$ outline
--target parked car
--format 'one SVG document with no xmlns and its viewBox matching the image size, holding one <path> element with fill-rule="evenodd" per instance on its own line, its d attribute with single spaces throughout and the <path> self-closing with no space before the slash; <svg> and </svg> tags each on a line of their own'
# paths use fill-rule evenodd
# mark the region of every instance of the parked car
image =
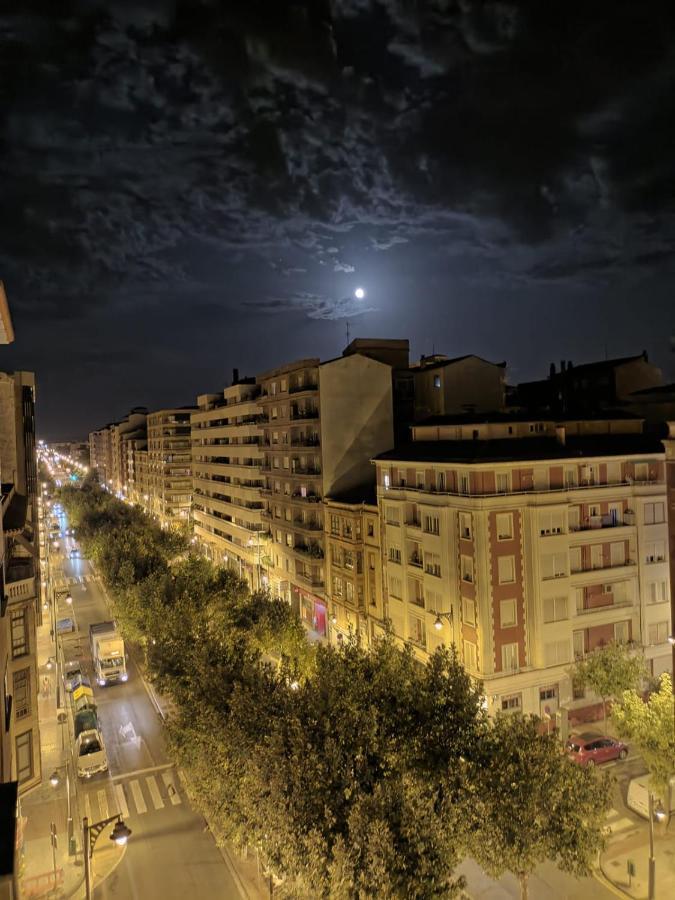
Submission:
<svg viewBox="0 0 675 900">
<path fill-rule="evenodd" d="M 628 754 L 628 746 L 624 743 L 610 737 L 599 735 L 580 735 L 571 737 L 567 743 L 567 751 L 571 760 L 582 766 L 591 766 L 617 759 L 625 759 Z"/>
<path fill-rule="evenodd" d="M 98 729 L 84 730 L 79 734 L 76 740 L 76 747 L 77 773 L 79 777 L 88 778 L 97 773 L 107 771 L 108 767 L 107 757 L 101 733 Z"/>
<path fill-rule="evenodd" d="M 74 558 L 78 557 L 79 553 L 79 552 L 76 548 L 72 548 L 74 549 L 71 549 L 69 555 L 71 559 Z"/>
<path fill-rule="evenodd" d="M 79 661 L 71 661 L 64 664 L 64 684 L 67 692 L 72 692 L 75 686 L 76 680 L 82 677 L 82 670 Z"/>
</svg>

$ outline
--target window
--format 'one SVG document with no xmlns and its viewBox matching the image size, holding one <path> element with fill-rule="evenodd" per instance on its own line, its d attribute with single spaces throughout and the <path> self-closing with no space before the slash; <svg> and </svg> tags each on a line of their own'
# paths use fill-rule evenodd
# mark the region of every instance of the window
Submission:
<svg viewBox="0 0 675 900">
<path fill-rule="evenodd" d="M 470 494 L 470 477 L 468 473 L 460 473 L 459 478 L 459 494 Z"/>
<path fill-rule="evenodd" d="M 274 406 L 276 407 L 272 407 L 271 412 L 271 419 L 277 419 L 278 417 L 278 407 Z"/>
<path fill-rule="evenodd" d="M 286 546 L 290 548 L 294 547 L 293 546 L 293 537 L 291 533 L 286 533 Z"/>
<path fill-rule="evenodd" d="M 349 550 L 344 550 L 344 564 L 345 568 L 352 569 L 354 568 L 354 556 L 353 551 Z M 399 563 L 400 561 L 400 550 L 399 552 Z"/>
<path fill-rule="evenodd" d="M 570 662 L 569 645 L 569 640 L 560 640 L 544 644 L 544 666 L 550 666 L 564 664 Z"/>
<path fill-rule="evenodd" d="M 416 579 L 412 578 L 408 578 L 408 598 L 409 602 L 421 607 L 424 607 L 424 595 L 422 583 Z"/>
<path fill-rule="evenodd" d="M 461 559 L 461 581 L 473 582 L 473 558 L 462 554 Z"/>
<path fill-rule="evenodd" d="M 539 519 L 539 529 L 541 535 L 561 534 L 564 533 L 564 513 L 560 510 L 553 511 L 541 512 Z"/>
<path fill-rule="evenodd" d="M 502 697 L 501 702 L 501 710 L 505 712 L 512 712 L 520 710 L 522 703 L 522 696 L 519 694 Z"/>
<path fill-rule="evenodd" d="M 564 577 L 567 575 L 567 558 L 565 553 L 552 553 L 542 555 L 542 577 L 545 579 Z"/>
<path fill-rule="evenodd" d="M 389 561 L 394 563 L 401 564 L 401 552 L 400 548 L 390 547 L 389 550 Z"/>
<path fill-rule="evenodd" d="M 368 567 L 370 571 L 374 571 L 375 569 L 375 554 L 373 553 L 369 553 L 368 556 Z"/>
<path fill-rule="evenodd" d="M 460 513 L 459 523 L 460 521 L 460 537 L 464 539 L 471 539 L 472 535 L 472 518 L 470 513 Z"/>
<path fill-rule="evenodd" d="M 368 520 L 367 525 L 367 536 L 370 537 L 374 537 L 374 523 Z"/>
<path fill-rule="evenodd" d="M 30 683 L 30 668 L 25 668 L 14 672 L 13 677 L 13 702 L 15 717 L 16 721 L 30 714 L 31 710 Z"/>
<path fill-rule="evenodd" d="M 383 481 L 384 489 L 387 490 L 390 488 L 390 477 L 389 473 L 384 473 L 383 476 Z"/>
<path fill-rule="evenodd" d="M 621 465 L 617 462 L 607 462 L 607 484 L 617 484 L 621 482 Z"/>
<path fill-rule="evenodd" d="M 653 582 L 649 584 L 647 589 L 648 595 L 648 601 L 651 603 L 659 603 L 664 602 L 668 599 L 667 590 L 667 581 L 660 581 L 658 582 Z"/>
<path fill-rule="evenodd" d="M 279 468 L 280 466 L 280 461 L 278 457 L 274 457 L 273 460 L 273 468 Z"/>
<path fill-rule="evenodd" d="M 343 593 L 343 582 L 341 577 L 335 576 L 333 578 L 333 595 L 337 597 L 342 597 Z"/>
<path fill-rule="evenodd" d="M 406 471 L 402 469 L 398 469 L 398 486 L 405 487 L 407 482 L 406 475 Z"/>
<path fill-rule="evenodd" d="M 12 658 L 18 658 L 29 653 L 28 636 L 26 618 L 26 609 L 11 612 Z"/>
<path fill-rule="evenodd" d="M 629 623 L 626 621 L 625 621 L 614 624 L 614 640 L 618 643 L 626 643 L 630 640 L 629 633 Z"/>
<path fill-rule="evenodd" d="M 446 477 L 444 472 L 438 472 L 436 479 L 436 485 L 437 491 L 442 492 L 446 492 Z"/>
<path fill-rule="evenodd" d="M 565 486 L 568 488 L 572 488 L 577 486 L 578 482 L 578 474 L 576 465 L 571 467 L 565 467 Z"/>
<path fill-rule="evenodd" d="M 500 601 L 500 624 L 501 628 L 511 627 L 516 625 L 516 599 L 509 599 Z"/>
<path fill-rule="evenodd" d="M 645 547 L 646 552 L 645 557 L 646 563 L 651 563 L 660 562 L 665 560 L 665 546 L 664 541 L 656 541 L 654 542 L 646 542 Z"/>
<path fill-rule="evenodd" d="M 516 643 L 504 644 L 501 649 L 502 669 L 504 671 L 516 671 L 519 665 L 518 652 L 518 644 Z"/>
<path fill-rule="evenodd" d="M 390 596 L 398 599 L 402 599 L 402 580 L 395 576 L 389 575 L 389 592 Z"/>
<path fill-rule="evenodd" d="M 657 622 L 659 623 L 650 624 L 648 628 L 648 642 L 650 645 L 657 644 L 661 644 L 666 642 L 668 637 L 668 621 Z"/>
<path fill-rule="evenodd" d="M 438 535 L 440 532 L 440 520 L 438 516 L 426 515 L 424 521 L 424 530 L 425 532 Z"/>
<path fill-rule="evenodd" d="M 330 521 L 331 525 L 331 533 L 334 535 L 340 535 L 340 521 L 338 516 L 331 515 Z"/>
<path fill-rule="evenodd" d="M 425 486 L 425 473 L 418 471 L 416 474 L 416 487 L 420 490 L 424 490 Z"/>
<path fill-rule="evenodd" d="M 409 616 L 409 637 L 412 642 L 422 647 L 426 647 L 426 641 L 425 624 L 423 620 L 416 616 Z"/>
<path fill-rule="evenodd" d="M 656 502 L 654 503 L 645 503 L 644 508 L 644 524 L 655 524 L 665 522 L 665 504 L 662 502 Z"/>
<path fill-rule="evenodd" d="M 345 581 L 345 598 L 347 602 L 353 603 L 354 597 L 354 584 L 350 581 Z"/>
<path fill-rule="evenodd" d="M 424 562 L 425 572 L 437 577 L 441 577 L 441 572 L 440 555 L 437 554 L 425 553 L 424 558 Z"/>
<path fill-rule="evenodd" d="M 498 578 L 499 584 L 515 583 L 515 558 L 512 556 L 500 556 L 498 559 Z"/>
<path fill-rule="evenodd" d="M 573 650 L 575 659 L 580 659 L 584 657 L 586 644 L 585 635 L 585 631 L 582 630 L 573 632 Z"/>
<path fill-rule="evenodd" d="M 624 542 L 613 542 L 610 546 L 610 559 L 612 567 L 618 566 L 622 566 L 626 564 L 626 555 Z"/>
<path fill-rule="evenodd" d="M 400 522 L 400 511 L 398 506 L 389 505 L 385 507 L 385 517 L 387 524 L 399 526 Z"/>
<path fill-rule="evenodd" d="M 462 599 L 462 619 L 465 624 L 475 626 L 476 622 L 475 601 L 464 596 Z"/>
<path fill-rule="evenodd" d="M 32 731 L 28 731 L 23 734 L 17 736 L 15 742 L 17 775 L 19 782 L 23 782 L 31 778 L 33 774 L 33 750 Z"/>
<path fill-rule="evenodd" d="M 477 645 L 471 641 L 463 640 L 464 664 L 467 669 L 471 671 L 477 671 L 478 667 L 477 660 Z"/>
<path fill-rule="evenodd" d="M 498 540 L 509 540 L 513 538 L 513 517 L 511 513 L 496 514 L 496 527 Z"/>
<path fill-rule="evenodd" d="M 568 619 L 568 605 L 566 595 L 557 597 L 545 598 L 543 602 L 543 619 L 544 623 L 550 623 Z"/>
<path fill-rule="evenodd" d="M 439 375 L 434 375 L 434 388 L 440 389 L 441 387 L 441 376 Z"/>
<path fill-rule="evenodd" d="M 499 473 L 499 471 L 496 475 L 496 489 L 497 493 L 510 493 L 510 473 Z"/>
<path fill-rule="evenodd" d="M 635 481 L 647 481 L 649 474 L 649 465 L 646 463 L 636 463 L 634 468 L 635 472 Z"/>
<path fill-rule="evenodd" d="M 578 677 L 572 677 L 572 690 L 573 700 L 580 700 L 585 698 L 585 686 Z"/>
</svg>

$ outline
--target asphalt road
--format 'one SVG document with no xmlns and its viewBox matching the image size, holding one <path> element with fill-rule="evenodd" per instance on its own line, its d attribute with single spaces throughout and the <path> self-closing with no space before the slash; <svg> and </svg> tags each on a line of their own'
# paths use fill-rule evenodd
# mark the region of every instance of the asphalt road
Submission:
<svg viewBox="0 0 675 900">
<path fill-rule="evenodd" d="M 60 601 L 59 617 L 73 615 L 78 627 L 77 633 L 63 636 L 64 657 L 80 660 L 91 679 L 109 761 L 109 771 L 98 775 L 86 782 L 76 779 L 73 818 L 77 825 L 85 815 L 94 823 L 120 812 L 133 832 L 120 864 L 94 891 L 97 900 L 121 900 L 160 897 L 164 900 L 183 900 L 187 897 L 235 900 L 243 896 L 224 859 L 205 825 L 204 819 L 191 808 L 175 769 L 166 752 L 161 721 L 133 660 L 129 660 L 129 679 L 128 683 L 102 688 L 95 685 L 88 641 L 89 624 L 110 619 L 104 593 L 91 564 L 82 558 L 69 559 L 69 551 L 77 546 L 72 538 L 61 537 L 60 556 L 51 560 L 61 567 L 62 574 L 72 593 L 73 603 L 70 608 Z"/>
</svg>

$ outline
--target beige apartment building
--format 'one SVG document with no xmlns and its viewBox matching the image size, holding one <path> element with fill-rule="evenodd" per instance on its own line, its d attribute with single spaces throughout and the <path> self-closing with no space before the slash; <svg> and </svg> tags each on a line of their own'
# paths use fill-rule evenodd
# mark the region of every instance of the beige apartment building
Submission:
<svg viewBox="0 0 675 900">
<path fill-rule="evenodd" d="M 149 508 L 149 483 L 147 437 L 130 442 L 127 461 L 127 495 L 129 500 L 145 508 Z"/>
<path fill-rule="evenodd" d="M 146 408 L 134 408 L 123 420 L 110 426 L 111 462 L 111 478 L 113 491 L 126 495 L 128 488 L 129 456 L 133 446 L 140 442 L 141 446 L 147 446 L 147 434 L 146 430 L 147 412 Z"/>
<path fill-rule="evenodd" d="M 582 709 L 595 701 L 576 689 L 571 678 L 572 662 L 611 640 L 630 642 L 643 651 L 652 675 L 671 668 L 668 551 L 664 450 L 660 441 L 643 432 L 640 419 L 519 420 L 501 416 L 495 421 L 439 421 L 413 428 L 413 442 L 376 458 L 378 502 L 383 534 L 384 616 L 399 639 L 412 646 L 422 661 L 440 644 L 455 644 L 468 671 L 484 682 L 489 710 L 514 710 L 552 716 L 563 706 L 572 718 L 583 719 Z M 385 623 L 370 623 L 375 634 Z"/>
<path fill-rule="evenodd" d="M 156 411 L 147 415 L 148 491 L 147 510 L 156 516 L 163 527 L 172 528 L 189 528 L 192 498 L 190 416 L 195 407 L 183 407 Z"/>
<path fill-rule="evenodd" d="M 380 546 L 380 521 L 374 482 L 338 496 L 324 498 L 326 561 L 326 586 L 325 591 L 329 618 L 328 635 L 331 642 L 340 644 L 344 639 L 358 639 L 365 647 L 370 644 L 371 620 L 381 622 L 383 618 L 382 565 Z"/>
<path fill-rule="evenodd" d="M 267 523 L 262 518 L 264 507 L 263 449 L 262 410 L 258 401 L 261 387 L 251 378 L 240 379 L 235 369 L 233 383 L 220 394 L 207 394 L 197 397 L 197 408 L 191 415 L 194 533 L 206 553 L 214 562 L 234 568 L 254 590 L 265 585 Z"/>
<path fill-rule="evenodd" d="M 102 484 L 112 487 L 113 463 L 112 438 L 111 423 L 89 434 L 90 462 L 90 468 L 98 473 L 99 478 Z"/>
<path fill-rule="evenodd" d="M 3 709 L 10 715 L 3 715 L 0 768 L 3 779 L 18 780 L 20 795 L 41 782 L 40 739 L 37 702 L 38 683 L 36 627 L 41 621 L 37 466 L 35 437 L 35 380 L 32 372 L 0 373 L 0 455 L 3 552 L 4 556 L 4 590 L 1 598 L 0 633 L 0 674 L 5 702 Z M 11 703 L 7 704 L 7 694 L 11 695 Z"/>
<path fill-rule="evenodd" d="M 271 587 L 274 592 L 286 598 L 298 612 L 304 623 L 321 638 L 328 636 L 323 498 L 348 491 L 372 479 L 371 457 L 393 446 L 393 366 L 374 357 L 388 353 L 387 341 L 372 341 L 371 356 L 365 350 L 363 341 L 358 352 L 345 351 L 347 355 L 322 363 L 316 358 L 303 359 L 264 373 L 257 378 L 261 391 L 259 400 L 262 410 L 266 512 L 265 517 L 270 529 Z"/>
</svg>

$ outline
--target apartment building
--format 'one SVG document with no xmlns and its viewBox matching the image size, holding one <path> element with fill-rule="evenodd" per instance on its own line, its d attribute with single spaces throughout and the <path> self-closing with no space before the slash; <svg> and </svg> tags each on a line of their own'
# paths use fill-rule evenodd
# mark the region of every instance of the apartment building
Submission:
<svg viewBox="0 0 675 900">
<path fill-rule="evenodd" d="M 423 357 L 409 368 L 414 378 L 415 418 L 419 422 L 431 416 L 487 412 L 492 413 L 503 410 L 505 403 L 505 362 L 494 363 L 472 354 L 451 358 L 441 354 Z"/>
<path fill-rule="evenodd" d="M 455 644 L 468 671 L 484 682 L 489 709 L 552 715 L 563 706 L 574 719 L 591 701 L 571 683 L 570 668 L 573 661 L 611 640 L 630 642 L 643 650 L 652 675 L 670 669 L 670 620 L 664 451 L 659 440 L 643 432 L 640 419 L 516 420 L 503 416 L 491 421 L 439 420 L 413 428 L 413 442 L 376 458 L 378 503 L 383 533 L 384 615 L 401 641 L 411 645 L 421 660 L 441 644 Z M 373 622 L 375 634 L 384 626 Z"/>
<path fill-rule="evenodd" d="M 253 378 L 240 378 L 235 369 L 232 385 L 219 394 L 207 394 L 197 397 L 197 408 L 191 415 L 194 532 L 205 552 L 214 562 L 234 568 L 254 590 L 263 586 L 265 577 L 267 523 L 263 519 L 264 502 L 263 449 L 262 410 L 259 404 L 260 387 Z"/>
<path fill-rule="evenodd" d="M 111 423 L 89 434 L 90 468 L 97 473 L 102 484 L 112 485 L 113 467 L 113 460 Z"/>
<path fill-rule="evenodd" d="M 393 386 L 392 365 L 376 357 L 385 354 L 387 341 L 372 341 L 371 353 L 346 351 L 346 355 L 323 363 L 315 358 L 303 359 L 264 373 L 257 378 L 261 391 L 259 400 L 263 413 L 263 434 L 266 517 L 270 530 L 271 586 L 273 591 L 289 600 L 307 626 L 320 637 L 327 637 L 324 512 L 322 500 L 326 496 L 338 495 L 372 479 L 371 457 L 394 444 Z"/>
<path fill-rule="evenodd" d="M 358 639 L 365 647 L 370 643 L 371 621 L 381 622 L 383 618 L 382 565 L 380 549 L 380 521 L 374 481 L 338 496 L 324 498 L 324 509 L 326 557 L 326 596 L 328 612 L 328 635 L 331 642 L 339 644 L 346 639 Z"/>
<path fill-rule="evenodd" d="M 156 411 L 147 415 L 148 493 L 147 509 L 158 518 L 164 528 L 189 528 L 192 496 L 190 417 L 195 407 L 181 407 Z"/>
<path fill-rule="evenodd" d="M 41 621 L 37 467 L 35 437 L 35 380 L 32 372 L 0 373 L 0 468 L 2 480 L 1 499 L 4 564 L 4 587 L 2 599 L 2 630 L 4 635 L 0 642 L 4 704 L 1 776 L 18 780 L 20 795 L 41 782 L 40 741 L 37 702 L 38 685 L 36 627 Z"/>
<path fill-rule="evenodd" d="M 139 441 L 143 447 L 147 441 L 147 409 L 140 407 L 132 409 L 120 422 L 110 425 L 111 465 L 111 473 L 112 489 L 117 493 L 127 494 L 128 485 L 129 454 L 132 447 Z"/>
<path fill-rule="evenodd" d="M 149 485 L 147 437 L 130 441 L 127 456 L 127 496 L 129 500 L 146 508 L 149 503 Z"/>
<path fill-rule="evenodd" d="M 668 524 L 668 550 L 670 585 L 670 617 L 671 629 L 669 633 L 669 640 L 671 648 L 671 671 L 675 675 L 675 617 L 675 421 L 668 421 L 668 438 L 663 441 L 666 459 L 665 465 L 666 471 L 666 517 Z"/>
</svg>

